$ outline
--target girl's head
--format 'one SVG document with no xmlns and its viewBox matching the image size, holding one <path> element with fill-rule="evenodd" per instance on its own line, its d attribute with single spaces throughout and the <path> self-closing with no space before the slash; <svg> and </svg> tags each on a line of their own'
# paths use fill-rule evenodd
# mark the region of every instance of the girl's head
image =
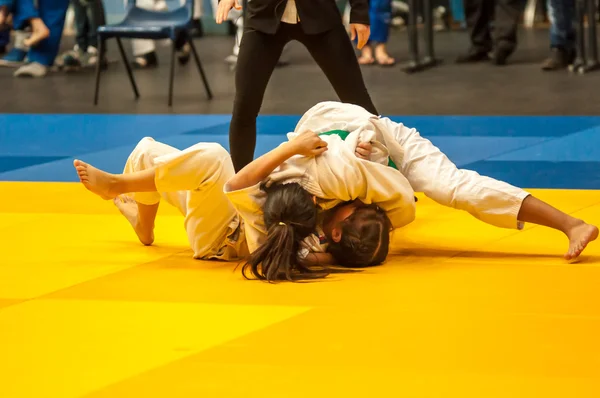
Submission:
<svg viewBox="0 0 600 398">
<path fill-rule="evenodd" d="M 329 213 L 324 221 L 323 229 L 329 241 L 328 252 L 332 254 L 339 265 L 357 268 L 379 265 L 385 260 L 389 252 L 390 234 L 392 227 L 391 222 L 384 211 L 376 205 L 366 205 L 358 201 L 339 206 Z"/>
<path fill-rule="evenodd" d="M 298 259 L 302 241 L 316 230 L 318 210 L 313 196 L 296 183 L 276 184 L 269 187 L 261 187 L 267 194 L 267 198 L 263 208 L 265 226 L 267 230 L 267 239 L 256 251 L 252 253 L 243 267 L 242 271 L 245 277 L 248 270 L 256 278 L 269 281 L 286 279 L 293 280 L 319 277 L 323 276 L 323 272 L 317 272 L 301 265 Z"/>
<path fill-rule="evenodd" d="M 267 232 L 266 241 L 255 251 L 251 254 L 242 269 L 243 275 L 248 277 L 248 272 L 256 278 L 267 281 L 312 279 L 324 277 L 333 270 L 322 267 L 318 269 L 312 268 L 302 263 L 299 258 L 299 254 L 303 240 L 316 231 L 317 227 L 318 208 L 314 197 L 297 183 L 290 183 L 263 187 L 267 194 L 267 198 L 263 207 L 264 221 Z M 330 243 L 328 250 L 340 266 L 357 268 L 378 265 L 384 261 L 388 253 L 391 224 L 384 211 L 373 205 L 365 205 L 359 202 L 353 202 L 348 204 L 343 204 L 328 212 L 325 218 L 324 231 Z"/>
</svg>

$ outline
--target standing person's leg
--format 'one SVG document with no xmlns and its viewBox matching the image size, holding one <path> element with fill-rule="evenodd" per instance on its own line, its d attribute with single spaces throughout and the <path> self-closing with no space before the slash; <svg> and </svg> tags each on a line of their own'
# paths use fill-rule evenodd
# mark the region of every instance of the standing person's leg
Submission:
<svg viewBox="0 0 600 398">
<path fill-rule="evenodd" d="M 89 43 L 89 38 L 96 35 L 95 29 L 92 34 L 92 31 L 87 11 L 88 7 L 88 3 L 84 0 L 71 0 L 70 4 L 73 9 L 76 31 L 76 45 L 79 50 L 84 52 L 87 50 Z"/>
<path fill-rule="evenodd" d="M 326 76 L 342 102 L 358 105 L 370 112 L 377 115 L 379 114 L 368 92 L 350 39 L 341 21 L 335 28 L 322 34 L 308 35 L 300 33 L 298 38 L 306 47 Z"/>
<path fill-rule="evenodd" d="M 471 48 L 464 54 L 459 56 L 456 61 L 458 63 L 467 63 L 485 61 L 489 59 L 488 53 L 493 49 L 493 44 L 491 34 L 491 29 L 490 25 L 493 19 L 494 7 L 494 0 L 464 0 L 465 15 L 470 32 Z"/>
<path fill-rule="evenodd" d="M 271 35 L 253 30 L 244 32 L 241 43 L 235 74 L 235 81 L 236 91 L 229 133 L 230 152 L 235 170 L 239 171 L 253 160 L 256 143 L 256 119 L 259 114 L 267 85 L 284 47 L 288 40 L 286 23 L 281 25 L 277 34 Z"/>
<path fill-rule="evenodd" d="M 550 22 L 550 43 L 551 55 L 542 63 L 541 68 L 548 71 L 562 69 L 566 68 L 573 60 L 575 53 L 575 42 L 574 13 L 574 1 L 570 0 L 547 0 L 548 15 Z"/>
<path fill-rule="evenodd" d="M 392 9 L 391 0 L 371 0 L 371 13 L 371 33 L 370 40 L 375 47 L 375 59 L 378 64 L 382 66 L 391 66 L 395 64 L 395 60 L 391 57 L 389 55 L 387 51 L 387 44 L 389 36 L 389 30 L 391 21 Z"/>
<path fill-rule="evenodd" d="M 493 60 L 495 64 L 500 65 L 506 64 L 507 59 L 515 50 L 517 43 L 517 31 L 518 23 L 521 13 L 522 0 L 496 0 L 495 16 L 494 23 L 494 55 Z"/>
<path fill-rule="evenodd" d="M 65 67 L 66 70 L 78 69 L 81 65 L 81 60 L 86 52 L 89 44 L 88 39 L 90 35 L 90 27 L 87 12 L 87 3 L 82 0 L 71 0 L 70 4 L 73 9 L 76 35 L 75 45 L 73 49 L 67 51 L 59 56 L 57 60 L 57 65 L 60 67 Z"/>
<path fill-rule="evenodd" d="M 50 33 L 48 39 L 44 40 L 30 50 L 28 56 L 30 64 L 21 67 L 15 72 L 15 76 L 21 76 L 40 77 L 45 76 L 48 67 L 53 65 L 55 59 L 59 51 L 66 14 L 70 0 L 48 0 L 39 2 L 39 13 L 41 18 L 45 23 L 49 29 Z"/>
<path fill-rule="evenodd" d="M 158 67 L 158 58 L 157 58 L 155 42 L 153 40 L 143 39 L 132 39 L 132 45 L 134 60 L 132 64 L 135 68 L 139 68 L 141 69 L 154 67 Z M 137 0 L 136 6 L 150 10 L 155 10 L 155 0 Z"/>
<path fill-rule="evenodd" d="M 226 150 L 217 143 L 200 143 L 181 151 L 164 144 L 159 143 L 150 138 L 143 138 L 129 157 L 123 174 L 109 174 L 79 160 L 75 160 L 74 165 L 81 181 L 87 189 L 105 199 L 116 198 L 114 202 L 122 213 L 129 220 L 143 244 L 151 244 L 154 238 L 153 234 L 154 220 L 161 198 L 177 208 L 185 215 L 185 227 L 196 258 L 227 258 L 231 253 L 223 253 L 226 240 L 230 236 L 237 214 L 223 192 L 224 183 L 234 175 L 233 166 Z"/>
<path fill-rule="evenodd" d="M 568 215 L 539 200 L 523 190 L 504 182 L 480 175 L 474 171 L 460 169 L 443 153 L 428 140 L 420 136 L 416 129 L 412 129 L 384 118 L 380 121 L 393 135 L 405 152 L 402 162 L 397 165 L 415 191 L 423 193 L 440 204 L 465 211 L 484 222 L 503 228 L 522 228 L 522 223 L 527 222 L 545 226 L 558 230 L 566 234 L 570 242 L 565 258 L 570 259 L 578 256 L 587 244 L 598 237 L 598 228 Z"/>
</svg>

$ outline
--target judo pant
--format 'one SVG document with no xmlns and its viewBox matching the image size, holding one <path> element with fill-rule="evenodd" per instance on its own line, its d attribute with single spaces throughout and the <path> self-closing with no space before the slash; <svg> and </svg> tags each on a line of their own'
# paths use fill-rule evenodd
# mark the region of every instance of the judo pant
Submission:
<svg viewBox="0 0 600 398">
<path fill-rule="evenodd" d="M 407 179 L 416 192 L 422 192 L 439 204 L 468 212 L 479 220 L 498 227 L 522 229 L 523 225 L 517 219 L 523 200 L 530 194 L 523 190 L 504 182 L 480 175 L 474 171 L 460 169 L 442 152 L 428 140 L 420 136 L 417 130 L 405 127 L 402 123 L 397 123 L 385 118 L 380 120 L 378 124 L 384 126 L 393 135 L 404 151 L 404 156 L 402 162 L 396 164 L 399 170 Z"/>
<path fill-rule="evenodd" d="M 200 143 L 181 151 L 168 145 L 157 142 L 150 138 L 143 138 L 129 156 L 123 173 L 131 173 L 156 167 L 155 181 L 157 192 L 133 193 L 136 202 L 145 205 L 157 204 L 162 200 L 177 208 L 185 218 L 184 223 L 189 242 L 194 252 L 194 257 L 201 259 L 212 259 L 231 260 L 240 258 L 248 254 L 242 225 L 236 211 L 223 192 L 224 185 L 235 174 L 229 153 L 217 143 Z"/>
</svg>

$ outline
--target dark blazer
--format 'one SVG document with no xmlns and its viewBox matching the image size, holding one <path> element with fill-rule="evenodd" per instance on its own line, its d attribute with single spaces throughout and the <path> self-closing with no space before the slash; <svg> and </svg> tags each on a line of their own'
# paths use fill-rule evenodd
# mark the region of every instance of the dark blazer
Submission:
<svg viewBox="0 0 600 398">
<path fill-rule="evenodd" d="M 300 25 L 306 34 L 318 34 L 330 30 L 342 23 L 342 17 L 336 4 L 335 0 L 296 0 L 296 5 L 300 21 Z M 287 0 L 247 0 L 246 16 L 244 30 L 255 30 L 270 34 L 275 34 L 279 26 L 286 4 Z M 350 23 L 370 25 L 369 12 L 369 0 L 350 0 L 351 10 Z"/>
</svg>

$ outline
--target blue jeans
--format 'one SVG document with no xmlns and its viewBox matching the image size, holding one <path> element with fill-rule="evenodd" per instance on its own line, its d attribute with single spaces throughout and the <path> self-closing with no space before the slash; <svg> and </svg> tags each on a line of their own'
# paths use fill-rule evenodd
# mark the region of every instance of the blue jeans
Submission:
<svg viewBox="0 0 600 398">
<path fill-rule="evenodd" d="M 561 48 L 565 50 L 573 50 L 575 46 L 575 39 L 576 33 L 574 27 L 574 0 L 547 0 L 547 5 L 549 17 L 551 25 L 550 32 L 550 44 L 551 48 Z"/>
</svg>

